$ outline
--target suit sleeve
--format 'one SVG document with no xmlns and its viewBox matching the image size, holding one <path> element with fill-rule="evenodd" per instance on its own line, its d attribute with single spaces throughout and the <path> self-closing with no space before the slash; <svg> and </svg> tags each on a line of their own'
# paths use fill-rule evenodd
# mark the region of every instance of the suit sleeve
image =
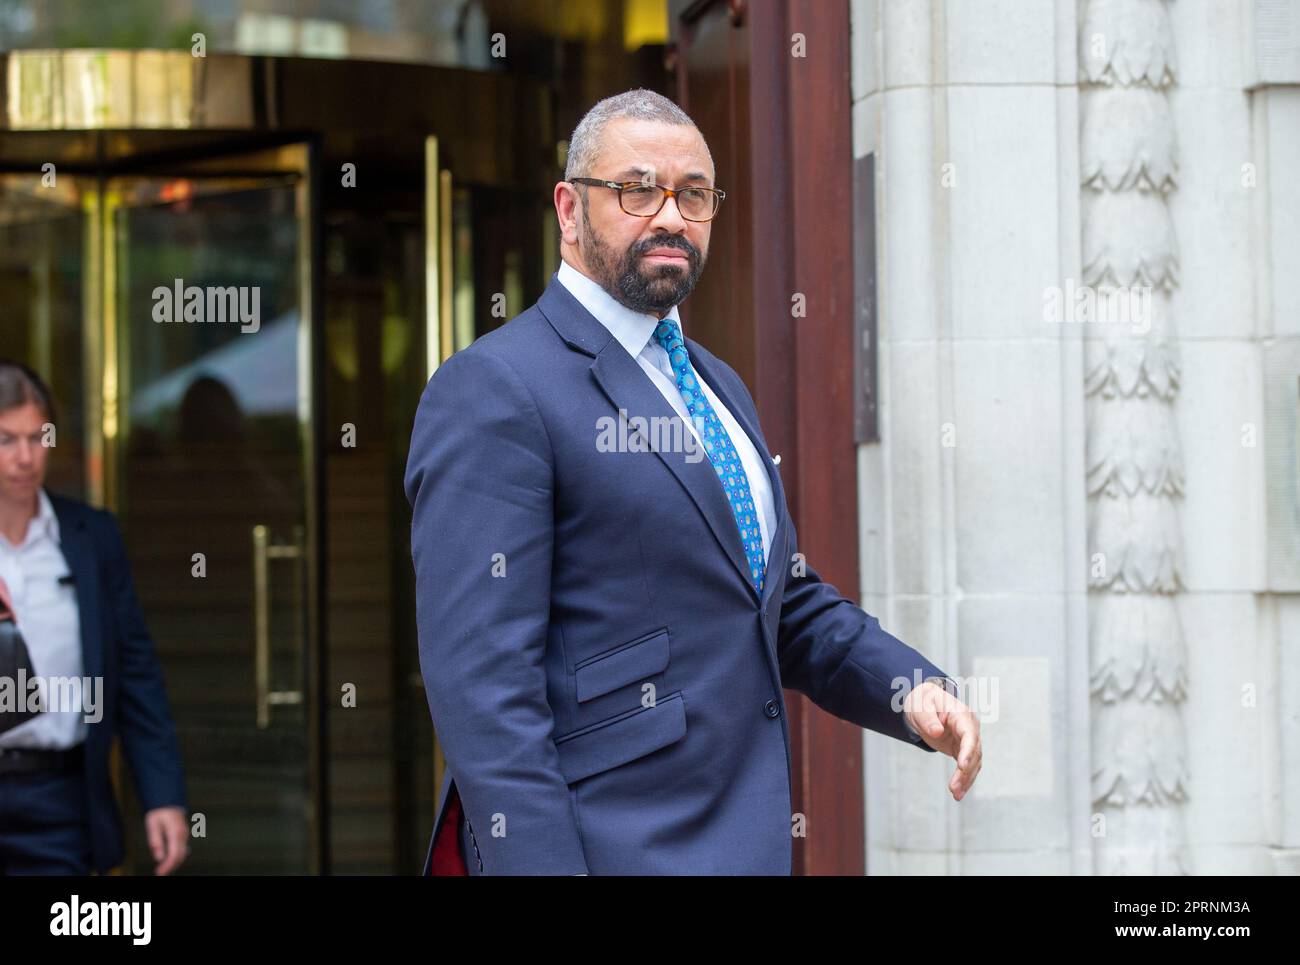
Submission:
<svg viewBox="0 0 1300 965">
<path fill-rule="evenodd" d="M 105 511 L 102 516 L 106 542 L 103 577 L 112 608 L 113 622 L 117 636 L 118 710 L 117 728 L 142 809 L 146 811 L 165 806 L 187 807 L 185 782 L 179 744 L 166 693 L 163 672 L 139 604 L 124 543 L 116 519 Z"/>
<path fill-rule="evenodd" d="M 778 633 L 778 653 L 783 685 L 804 694 L 827 712 L 865 728 L 911 743 L 927 751 L 935 751 L 909 726 L 901 705 L 912 687 L 931 678 L 956 695 L 956 683 L 917 651 L 882 629 L 877 619 L 843 596 L 832 586 L 821 579 L 811 565 L 798 558 L 778 562 L 796 569 L 786 580 Z M 796 537 L 792 535 L 791 546 L 796 548 Z"/>
<path fill-rule="evenodd" d="M 918 652 L 882 629 L 877 619 L 843 596 L 832 585 L 825 583 L 807 562 L 801 560 L 797 576 L 793 570 L 785 585 L 778 630 L 778 657 L 783 686 L 803 693 L 823 709 L 839 718 L 935 752 L 908 723 L 901 704 L 917 681 L 932 680 L 957 697 L 957 684 Z M 747 402 L 756 426 L 759 422 L 757 408 L 746 384 L 731 367 L 711 356 L 709 361 L 731 377 L 734 386 Z M 791 518 L 791 556 L 797 556 L 797 535 Z M 794 567 L 793 560 L 772 560 L 767 565 Z"/>
<path fill-rule="evenodd" d="M 440 366 L 426 387 L 416 413 L 405 479 L 406 493 L 412 507 L 411 545 L 415 572 L 420 662 L 433 724 L 476 839 L 485 874 L 575 874 L 587 872 L 571 796 L 560 769 L 544 666 L 549 621 L 554 515 L 553 465 L 548 435 L 531 394 L 508 363 L 470 348 L 454 355 Z"/>
</svg>

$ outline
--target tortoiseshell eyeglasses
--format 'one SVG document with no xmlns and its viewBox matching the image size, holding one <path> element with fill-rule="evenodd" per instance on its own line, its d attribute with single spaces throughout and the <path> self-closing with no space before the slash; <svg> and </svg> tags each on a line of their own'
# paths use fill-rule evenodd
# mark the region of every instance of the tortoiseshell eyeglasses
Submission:
<svg viewBox="0 0 1300 965">
<path fill-rule="evenodd" d="M 652 217 L 658 214 L 669 196 L 673 196 L 682 217 L 686 220 L 696 222 L 708 222 L 715 216 L 726 193 L 719 189 L 695 186 L 673 189 L 644 181 L 619 182 L 593 178 L 580 177 L 568 179 L 570 183 L 579 183 L 610 188 L 618 191 L 620 207 L 627 214 L 639 217 Z"/>
</svg>

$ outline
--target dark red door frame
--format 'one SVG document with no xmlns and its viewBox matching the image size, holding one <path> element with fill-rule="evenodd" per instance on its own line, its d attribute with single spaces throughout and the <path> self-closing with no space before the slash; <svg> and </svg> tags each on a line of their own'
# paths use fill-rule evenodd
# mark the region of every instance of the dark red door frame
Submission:
<svg viewBox="0 0 1300 965">
<path fill-rule="evenodd" d="M 672 61 L 677 73 L 679 101 L 699 124 L 717 164 L 717 182 L 730 192 L 711 239 L 709 266 L 683 310 L 686 329 L 737 369 L 755 396 L 767 441 L 781 459 L 783 481 L 799 537 L 799 549 L 822 577 L 849 599 L 859 601 L 857 469 L 853 414 L 853 224 L 849 6 L 847 0 L 797 0 L 749 3 L 744 0 L 671 0 Z M 792 746 L 793 811 L 805 816 L 807 837 L 792 839 L 795 874 L 864 874 L 865 834 L 861 730 L 824 712 L 800 695 L 786 691 Z M 807 317 L 792 317 L 795 293 L 804 297 Z M 792 34 L 803 35 L 807 57 L 794 56 Z"/>
</svg>

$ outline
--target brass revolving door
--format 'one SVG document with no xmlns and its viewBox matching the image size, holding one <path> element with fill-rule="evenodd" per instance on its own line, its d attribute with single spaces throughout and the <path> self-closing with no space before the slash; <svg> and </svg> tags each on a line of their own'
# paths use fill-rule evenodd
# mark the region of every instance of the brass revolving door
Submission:
<svg viewBox="0 0 1300 965">
<path fill-rule="evenodd" d="M 117 513 L 126 536 L 136 588 L 163 667 L 186 767 L 194 836 L 183 873 L 417 872 L 429 834 L 441 764 L 425 703 L 415 638 L 407 508 L 400 482 L 415 404 L 432 368 L 483 330 L 477 302 L 497 291 L 513 306 L 536 297 L 555 262 L 545 206 L 556 167 L 548 88 L 512 75 L 409 65 L 168 52 L 65 50 L 0 56 L 5 106 L 0 142 L 0 354 L 22 358 L 50 380 L 63 413 L 47 485 Z M 129 840 L 124 872 L 147 873 L 152 866 L 121 750 L 114 762 Z"/>
</svg>

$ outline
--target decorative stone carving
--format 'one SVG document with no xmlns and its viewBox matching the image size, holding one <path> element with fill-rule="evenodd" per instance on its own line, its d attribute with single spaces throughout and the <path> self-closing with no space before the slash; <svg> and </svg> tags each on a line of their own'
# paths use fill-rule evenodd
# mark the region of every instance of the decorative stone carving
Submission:
<svg viewBox="0 0 1300 965">
<path fill-rule="evenodd" d="M 1169 312 L 1169 294 L 1178 284 L 1178 250 L 1167 203 L 1177 184 L 1177 145 L 1166 91 L 1176 82 L 1177 66 L 1166 0 L 1082 0 L 1079 34 L 1083 282 L 1102 293 L 1139 286 L 1149 288 L 1149 314 L 1140 324 L 1101 320 L 1087 326 L 1085 340 L 1090 576 L 1089 615 L 1093 806 L 1095 810 L 1094 869 L 1099 874 L 1188 874 L 1183 806 L 1187 793 L 1187 754 L 1182 709 L 1188 691 L 1186 648 L 1177 605 L 1184 557 L 1176 503 L 1184 493 L 1185 473 L 1174 413 L 1180 384 L 1180 364 Z"/>
</svg>

